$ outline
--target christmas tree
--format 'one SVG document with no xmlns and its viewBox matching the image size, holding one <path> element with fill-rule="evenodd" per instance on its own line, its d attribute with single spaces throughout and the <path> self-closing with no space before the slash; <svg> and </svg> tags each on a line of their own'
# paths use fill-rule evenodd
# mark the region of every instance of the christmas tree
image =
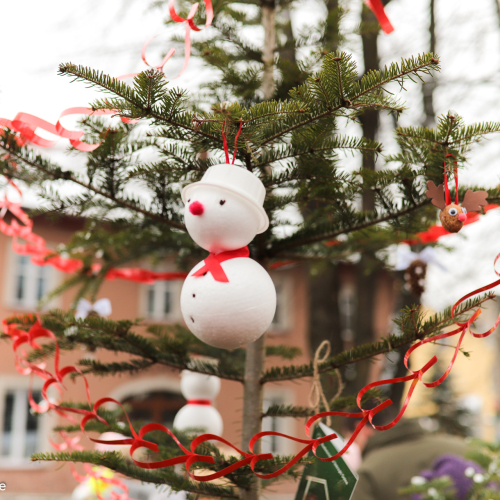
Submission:
<svg viewBox="0 0 500 500">
<path fill-rule="evenodd" d="M 127 83 L 72 62 L 60 65 L 60 74 L 103 91 L 105 96 L 90 105 L 95 110 L 107 110 L 125 120 L 111 127 L 105 118 L 89 117 L 82 121 L 85 142 L 100 145 L 92 151 L 77 153 L 85 156 L 84 170 L 66 170 L 22 144 L 19 134 L 6 128 L 0 138 L 2 174 L 11 179 L 25 183 L 47 201 L 41 213 L 84 215 L 88 226 L 57 252 L 82 261 L 82 268 L 53 293 L 77 286 L 77 297 L 94 297 L 110 269 L 150 256 L 159 260 L 174 256 L 179 268 L 187 271 L 207 255 L 186 233 L 181 193 L 184 186 L 199 181 L 211 166 L 228 163 L 224 141 L 235 146 L 235 165 L 259 178 L 266 188 L 264 208 L 271 225 L 249 244 L 250 257 L 265 268 L 282 261 L 326 266 L 357 256 L 366 288 L 360 288 L 360 308 L 374 307 L 368 270 L 384 265 L 384 249 L 397 242 L 413 239 L 436 222 L 436 211 L 426 193 L 426 182 L 443 183 L 443 163 L 452 171 L 455 160 L 461 168 L 471 148 L 485 135 L 500 131 L 499 123 L 467 124 L 457 114 L 443 113 L 435 128 L 409 127 L 395 129 L 400 153 L 386 157 L 382 168 L 375 169 L 375 159 L 384 149 L 375 139 L 379 111 L 398 115 L 405 110 L 398 91 L 439 71 L 439 56 L 425 53 L 394 63 L 380 70 L 376 68 L 376 25 L 369 10 L 363 9 L 365 70 L 360 72 L 351 54 L 338 50 L 342 37 L 338 27 L 342 9 L 332 0 L 324 22 L 295 39 L 291 31 L 288 2 L 282 2 L 277 16 L 275 2 L 251 2 L 259 12 L 243 13 L 230 3 L 216 5 L 212 36 L 193 44 L 193 52 L 218 71 L 220 76 L 207 84 L 205 92 L 196 97 L 168 82 L 161 70 L 148 69 Z M 40 317 L 44 327 L 55 333 L 60 351 L 99 348 L 128 355 L 129 360 L 103 364 L 98 358 L 80 360 L 81 372 L 109 376 L 142 371 L 156 365 L 189 370 L 243 383 L 244 399 L 241 448 L 246 452 L 251 438 L 261 430 L 263 389 L 266 383 L 301 379 L 313 376 L 314 363 L 264 368 L 266 354 L 294 358 L 294 346 L 266 348 L 264 335 L 244 349 L 228 351 L 204 344 L 182 326 L 151 326 L 145 334 L 140 320 L 116 321 L 93 317 L 77 320 L 72 311 L 52 311 Z M 174 468 L 146 470 L 133 465 L 118 453 L 78 452 L 34 455 L 39 460 L 100 464 L 133 478 L 205 496 L 257 499 L 262 485 L 247 466 L 232 471 L 223 485 L 193 481 Z M 406 307 L 395 321 L 400 332 L 375 343 L 367 343 L 334 355 L 318 365 L 319 373 L 326 374 L 439 334 L 454 323 L 450 309 L 426 319 L 418 307 Z M 213 457 L 213 463 L 195 463 L 190 467 L 219 471 L 237 462 L 240 457 L 226 457 L 211 443 L 204 443 L 197 451 Z M 120 425 L 121 414 L 99 410 L 106 423 L 93 420 L 86 425 L 87 430 L 129 432 Z M 270 406 L 265 416 L 306 418 L 315 412 L 303 406 Z M 152 437 L 160 447 L 153 460 L 168 460 L 183 453 L 167 435 Z M 261 24 L 264 28 L 264 46 L 256 48 L 239 35 L 241 27 Z M 256 472 L 268 475 L 290 461 L 291 457 L 276 457 L 257 463 Z M 351 172 L 344 167 L 344 152 L 362 153 L 362 166 Z M 490 298 L 489 294 L 461 304 L 455 317 L 462 317 Z M 54 355 L 55 341 L 30 354 L 32 363 Z M 365 137 L 350 137 L 342 131 L 351 122 L 361 123 Z M 28 315 L 9 319 L 28 331 L 37 319 Z M 335 410 L 351 409 L 355 403 L 354 396 L 335 400 Z M 297 58 L 297 48 L 307 44 L 312 47 L 306 60 Z M 488 190 L 488 203 L 499 203 L 500 189 Z M 359 326 L 367 330 L 361 337 L 371 342 L 370 325 Z M 471 186 L 459 186 L 460 200 Z M 70 425 L 64 430 L 79 433 L 79 425 Z M 196 355 L 217 359 L 217 363 L 204 361 Z M 179 433 L 186 447 L 190 436 Z M 86 402 L 72 407 L 88 409 Z M 97 253 L 101 267 L 95 267 Z"/>
</svg>

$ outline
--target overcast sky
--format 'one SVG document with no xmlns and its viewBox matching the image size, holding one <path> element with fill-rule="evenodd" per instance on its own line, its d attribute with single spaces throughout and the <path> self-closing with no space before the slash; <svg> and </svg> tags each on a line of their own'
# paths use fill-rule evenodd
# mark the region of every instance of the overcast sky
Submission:
<svg viewBox="0 0 500 500">
<path fill-rule="evenodd" d="M 96 97 L 95 91 L 87 89 L 80 83 L 70 83 L 70 78 L 57 76 L 58 63 L 70 61 L 117 75 L 138 71 L 144 68 L 140 55 L 142 44 L 153 35 L 162 32 L 166 9 L 151 10 L 147 1 L 131 0 L 87 0 L 83 2 L 69 2 L 65 0 L 22 0 L 2 3 L 1 25 L 4 48 L 0 53 L 0 117 L 12 119 L 18 111 L 32 113 L 55 124 L 61 111 L 68 107 L 83 106 Z M 500 30 L 494 0 L 436 0 L 438 50 L 443 70 L 438 77 L 440 85 L 435 94 L 435 107 L 438 114 L 453 110 L 464 116 L 468 123 L 486 120 L 499 121 L 499 66 Z M 449 269 L 448 274 L 430 266 L 427 290 L 424 300 L 433 309 L 441 309 L 465 293 L 494 279 L 492 260 L 500 250 L 500 215 L 494 211 L 478 223 L 465 228 L 459 235 L 446 237 L 446 243 L 457 249 L 452 255 L 440 251 L 440 257 Z M 396 31 L 388 36 L 380 34 L 380 42 L 383 63 L 428 50 L 428 0 L 393 0 L 386 9 Z M 465 184 L 497 185 L 500 181 L 500 135 L 491 138 L 486 146 L 477 148 L 460 180 Z M 403 97 L 410 109 L 399 119 L 401 125 L 418 125 L 422 118 L 420 86 L 410 84 Z M 324 15 L 319 1 L 298 2 L 292 17 L 296 31 L 305 20 L 311 22 Z M 195 90 L 200 82 L 211 76 L 193 59 L 186 73 L 172 84 Z M 167 42 L 172 30 L 153 41 L 147 58 L 156 65 L 171 45 Z M 384 118 L 381 136 L 389 152 L 394 148 L 391 119 Z M 345 22 L 346 29 L 356 25 L 362 0 L 348 0 L 352 12 Z M 359 62 L 359 36 L 350 36 L 347 47 Z M 178 57 L 166 66 L 166 74 L 176 74 L 181 65 L 182 51 L 178 51 Z M 65 162 L 75 161 L 61 156 L 68 143 L 62 139 L 51 154 Z M 252 32 L 258 42 L 260 33 Z"/>
</svg>

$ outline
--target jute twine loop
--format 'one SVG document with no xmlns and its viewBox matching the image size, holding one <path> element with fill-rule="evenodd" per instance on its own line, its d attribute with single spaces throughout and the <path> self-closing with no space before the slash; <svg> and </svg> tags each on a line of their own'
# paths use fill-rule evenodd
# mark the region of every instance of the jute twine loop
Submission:
<svg viewBox="0 0 500 500">
<path fill-rule="evenodd" d="M 316 350 L 313 361 L 313 380 L 311 390 L 309 396 L 309 405 L 314 409 L 315 413 L 319 413 L 321 404 L 322 404 L 326 412 L 330 411 L 330 407 L 323 390 L 321 383 L 319 369 L 319 364 L 327 360 L 330 354 L 331 348 L 330 341 L 324 340 Z M 339 370 L 335 370 L 339 383 L 339 387 L 337 392 L 333 399 L 337 399 L 340 395 L 343 389 L 343 386 Z M 331 424 L 331 418 L 326 416 L 326 423 L 329 427 Z M 325 348 L 325 353 L 321 356 L 321 351 Z"/>
</svg>

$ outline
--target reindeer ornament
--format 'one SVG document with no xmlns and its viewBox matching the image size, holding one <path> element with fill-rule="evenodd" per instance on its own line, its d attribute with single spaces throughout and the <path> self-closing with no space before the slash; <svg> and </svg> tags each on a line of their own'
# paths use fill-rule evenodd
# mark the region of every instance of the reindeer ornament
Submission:
<svg viewBox="0 0 500 500">
<path fill-rule="evenodd" d="M 459 205 L 458 180 L 456 165 L 454 171 L 456 190 L 456 198 L 455 203 L 451 203 L 451 197 L 447 181 L 446 168 L 445 162 L 444 185 L 436 186 L 433 181 L 427 181 L 427 187 L 426 196 L 431 199 L 431 203 L 440 209 L 440 219 L 443 227 L 450 233 L 456 233 L 460 231 L 464 224 L 467 218 L 467 212 L 476 212 L 481 210 L 481 207 L 487 205 L 487 200 L 488 193 L 485 191 L 477 191 L 467 190 L 462 203 Z"/>
</svg>

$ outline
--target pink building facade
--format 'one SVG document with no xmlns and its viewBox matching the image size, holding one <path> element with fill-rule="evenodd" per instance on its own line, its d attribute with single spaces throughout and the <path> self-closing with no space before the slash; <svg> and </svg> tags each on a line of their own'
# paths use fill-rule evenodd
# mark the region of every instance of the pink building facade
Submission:
<svg viewBox="0 0 500 500">
<path fill-rule="evenodd" d="M 28 403 L 29 377 L 18 374 L 14 365 L 14 357 L 10 346 L 6 341 L 0 349 L 0 482 L 6 483 L 6 491 L 0 494 L 0 498 L 16 500 L 69 500 L 77 483 L 71 473 L 69 463 L 62 467 L 60 463 L 32 463 L 29 455 L 36 451 L 52 451 L 49 440 L 58 438 L 51 430 L 59 421 L 53 415 L 32 416 Z M 158 366 L 133 376 L 124 375 L 117 377 L 89 377 L 92 401 L 109 396 L 132 405 L 139 418 L 169 424 L 176 412 L 185 402 L 180 392 L 180 377 L 178 371 Z M 308 276 L 306 267 L 296 266 L 271 272 L 278 292 L 277 314 L 267 337 L 267 344 L 283 344 L 300 347 L 302 353 L 293 363 L 308 363 L 311 358 L 308 337 L 309 313 Z M 125 281 L 107 281 L 102 287 L 98 297 L 108 297 L 111 301 L 113 310 L 111 318 L 116 320 L 143 317 L 147 322 L 162 323 L 182 322 L 179 299 L 182 281 L 158 282 L 152 286 Z M 3 274 L 0 313 L 1 319 L 16 313 L 33 312 L 36 308 L 40 297 L 60 283 L 66 277 L 50 267 L 37 267 L 26 258 L 13 253 L 10 239 L 0 234 L 0 268 Z M 214 403 L 224 420 L 223 437 L 239 446 L 242 414 L 242 383 L 223 380 L 221 391 Z M 311 380 L 266 384 L 264 406 L 277 403 L 307 406 Z M 81 221 L 66 218 L 54 225 L 38 217 L 35 222 L 35 232 L 46 239 L 48 246 L 55 247 L 60 243 L 67 241 L 73 232 L 81 227 Z M 392 306 L 392 291 L 390 282 L 382 282 L 378 294 L 380 298 L 376 326 L 379 335 L 387 334 L 387 322 Z M 264 418 L 263 427 L 300 437 L 304 437 L 304 419 Z M 105 362 L 124 358 L 105 351 L 90 352 L 82 350 L 63 355 L 63 364 L 73 364 L 83 357 L 97 357 Z M 277 500 L 293 498 L 298 483 L 283 481 L 272 486 L 266 497 Z M 292 442 L 283 440 L 270 440 L 263 445 L 266 450 L 278 454 L 293 454 L 297 448 Z M 85 394 L 83 384 L 70 382 L 66 400 L 85 401 Z M 69 309 L 74 295 L 69 291 L 54 299 L 47 307 Z M 350 293 L 350 274 L 345 272 L 346 293 Z M 276 358 L 269 358 L 268 364 L 290 363 Z M 91 449 L 92 443 L 83 436 L 82 444 Z M 173 264 L 165 264 L 161 271 L 174 270 Z M 41 383 L 33 388 L 39 392 Z"/>
</svg>

